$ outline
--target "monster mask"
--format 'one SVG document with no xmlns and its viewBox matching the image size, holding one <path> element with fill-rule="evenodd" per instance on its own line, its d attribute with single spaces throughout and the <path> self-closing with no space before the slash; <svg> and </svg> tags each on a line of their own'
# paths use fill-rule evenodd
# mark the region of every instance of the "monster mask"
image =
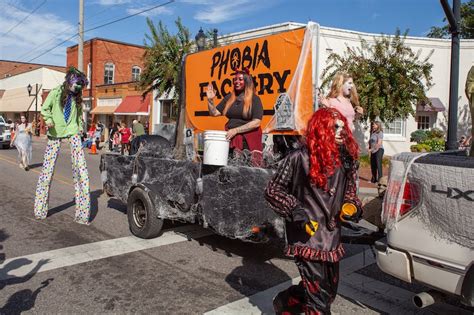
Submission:
<svg viewBox="0 0 474 315">
<path fill-rule="evenodd" d="M 74 94 L 79 94 L 86 85 L 87 87 L 88 81 L 84 73 L 73 67 L 70 67 L 66 75 L 66 83 L 67 81 L 69 91 Z"/>
</svg>

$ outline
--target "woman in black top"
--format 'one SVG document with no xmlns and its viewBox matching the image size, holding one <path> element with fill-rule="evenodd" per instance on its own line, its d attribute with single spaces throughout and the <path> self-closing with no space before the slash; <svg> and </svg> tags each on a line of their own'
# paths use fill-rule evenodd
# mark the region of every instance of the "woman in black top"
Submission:
<svg viewBox="0 0 474 315">
<path fill-rule="evenodd" d="M 245 149 L 262 151 L 262 132 L 260 127 L 263 114 L 263 107 L 260 99 L 255 93 L 253 80 L 249 73 L 247 68 L 242 71 L 239 70 L 235 72 L 233 80 L 233 91 L 224 97 L 216 107 L 214 104 L 214 99 L 216 94 L 211 84 L 207 87 L 208 108 L 211 116 L 226 116 L 229 120 L 225 127 L 227 131 L 227 138 L 230 142 L 230 149 Z"/>
</svg>

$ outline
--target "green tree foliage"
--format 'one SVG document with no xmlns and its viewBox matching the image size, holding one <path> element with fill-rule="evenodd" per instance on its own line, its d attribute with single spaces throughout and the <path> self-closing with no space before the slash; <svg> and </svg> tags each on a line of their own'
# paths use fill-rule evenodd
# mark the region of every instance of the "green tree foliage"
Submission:
<svg viewBox="0 0 474 315">
<path fill-rule="evenodd" d="M 462 3 L 460 9 L 460 14 L 461 18 L 459 26 L 459 32 L 460 38 L 469 39 L 474 39 L 474 0 L 468 1 L 470 2 Z M 431 27 L 430 31 L 426 36 L 433 38 L 450 38 L 449 25 L 447 24 L 441 27 Z M 442 20 L 446 23 L 446 17 Z"/>
<path fill-rule="evenodd" d="M 183 25 L 179 17 L 175 22 L 178 32 L 174 35 L 170 34 L 166 27 L 160 20 L 157 27 L 151 19 L 147 18 L 147 23 L 149 28 L 150 34 L 145 34 L 145 44 L 146 48 L 144 58 L 144 69 L 140 77 L 139 86 L 144 92 L 144 95 L 156 89 L 159 95 L 169 92 L 174 86 L 175 90 L 174 105 L 177 106 L 180 89 L 180 72 L 184 56 L 191 51 L 192 43 L 189 30 Z"/>
<path fill-rule="evenodd" d="M 432 50 L 424 60 L 420 58 L 421 51 L 413 52 L 411 48 L 405 45 L 407 31 L 402 35 L 398 29 L 394 36 L 383 36 L 379 38 L 374 38 L 374 43 L 370 44 L 365 40 L 361 38 L 361 48 L 346 47 L 346 51 L 341 55 L 332 52 L 328 57 L 327 65 L 322 74 L 322 88 L 327 89 L 330 85 L 333 77 L 337 71 L 344 71 L 351 74 L 355 82 L 360 99 L 360 104 L 364 109 L 364 119 L 374 120 L 378 117 L 385 122 L 390 122 L 397 118 L 404 118 L 415 114 L 414 105 L 423 102 L 430 102 L 424 92 L 432 86 L 431 70 L 433 65 L 428 62 Z"/>
</svg>

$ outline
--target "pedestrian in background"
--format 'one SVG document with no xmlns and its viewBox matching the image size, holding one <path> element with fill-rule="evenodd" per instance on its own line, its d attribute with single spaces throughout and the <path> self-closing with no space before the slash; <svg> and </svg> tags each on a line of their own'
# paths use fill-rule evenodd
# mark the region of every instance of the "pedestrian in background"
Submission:
<svg viewBox="0 0 474 315">
<path fill-rule="evenodd" d="M 32 124 L 28 123 L 25 115 L 21 115 L 20 122 L 17 126 L 13 136 L 11 140 L 11 144 L 14 144 L 18 151 L 18 157 L 20 162 L 19 167 L 25 169 L 23 170 L 28 171 L 32 155 Z"/>
<path fill-rule="evenodd" d="M 120 123 L 117 122 L 112 125 L 114 126 L 110 128 L 109 139 L 109 150 L 118 152 L 118 147 L 120 144 L 120 136 L 119 129 L 121 128 Z"/>
<path fill-rule="evenodd" d="M 369 140 L 369 144 L 370 160 L 372 177 L 370 182 L 377 183 L 383 175 L 382 163 L 384 151 L 383 144 L 383 134 L 382 125 L 380 121 L 376 121 L 371 123 L 371 134 Z"/>
<path fill-rule="evenodd" d="M 121 129 L 120 127 L 119 132 L 121 136 L 121 154 L 124 155 L 125 148 L 126 149 L 128 154 L 130 151 L 130 139 L 132 135 L 130 128 L 128 128 L 126 123 L 124 122 L 121 123 Z"/>
<path fill-rule="evenodd" d="M 145 129 L 142 123 L 137 120 L 133 120 L 132 131 L 134 139 L 136 137 L 138 137 L 144 135 L 145 135 Z"/>
</svg>

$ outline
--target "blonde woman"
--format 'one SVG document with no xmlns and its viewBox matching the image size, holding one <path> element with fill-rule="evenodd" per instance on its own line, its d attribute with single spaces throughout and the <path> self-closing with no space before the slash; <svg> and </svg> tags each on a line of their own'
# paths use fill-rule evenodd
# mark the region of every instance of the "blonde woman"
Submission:
<svg viewBox="0 0 474 315">
<path fill-rule="evenodd" d="M 344 72 L 337 72 L 333 79 L 330 91 L 327 97 L 323 95 L 319 94 L 319 103 L 324 107 L 329 107 L 337 109 L 348 121 L 350 128 L 353 132 L 354 128 L 353 122 L 356 117 L 363 115 L 363 108 L 359 104 L 359 97 L 352 76 Z"/>
<path fill-rule="evenodd" d="M 25 171 L 29 171 L 29 165 L 31 160 L 32 152 L 32 127 L 31 123 L 28 123 L 25 115 L 21 115 L 20 122 L 17 126 L 13 137 L 10 143 L 14 144 L 18 151 L 18 155 L 20 163 L 19 162 L 19 167 L 24 169 Z"/>
</svg>

